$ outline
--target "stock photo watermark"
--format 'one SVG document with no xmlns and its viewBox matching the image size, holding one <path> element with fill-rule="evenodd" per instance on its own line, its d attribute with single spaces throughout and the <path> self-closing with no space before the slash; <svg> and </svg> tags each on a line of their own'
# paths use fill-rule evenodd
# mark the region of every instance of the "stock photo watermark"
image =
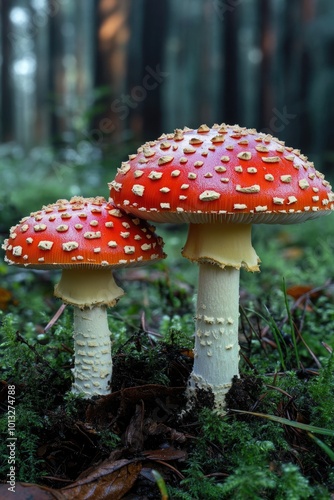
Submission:
<svg viewBox="0 0 334 500">
<path fill-rule="evenodd" d="M 47 25 L 49 19 L 57 15 L 63 3 L 67 2 L 69 0 L 50 0 L 40 7 L 29 17 L 25 15 L 25 11 L 19 7 L 14 8 L 12 12 L 12 20 L 15 24 L 15 20 L 21 25 L 21 29 L 19 32 L 11 31 L 7 35 L 12 44 L 23 39 L 30 39 L 36 36 L 39 30 Z"/>
<path fill-rule="evenodd" d="M 16 481 L 16 443 L 17 439 L 16 434 L 16 427 L 15 404 L 15 385 L 8 385 L 7 413 L 7 422 L 8 432 L 7 443 L 8 455 L 7 457 L 8 469 L 7 477 L 8 491 L 15 493 Z"/>
<path fill-rule="evenodd" d="M 158 63 L 155 68 L 148 66 L 145 67 L 145 75 L 143 78 L 141 85 L 134 86 L 128 94 L 123 94 L 118 98 L 114 99 L 110 107 L 111 111 L 117 115 L 120 120 L 125 120 L 129 115 L 131 110 L 136 109 L 140 103 L 146 99 L 149 92 L 155 90 L 169 75 L 169 73 L 162 71 Z M 99 121 L 98 128 L 95 128 L 84 134 L 86 138 L 90 142 L 95 145 L 101 144 L 104 140 L 104 136 L 112 133 L 116 130 L 116 126 L 114 122 L 111 118 L 103 118 Z"/>
<path fill-rule="evenodd" d="M 154 69 L 150 66 L 145 66 L 145 74 L 140 85 L 135 86 L 126 94 L 122 94 L 117 98 L 113 100 L 110 106 L 111 111 L 122 121 L 128 118 L 131 111 L 137 108 L 139 104 L 147 98 L 149 92 L 153 91 L 159 87 L 170 74 L 164 71 L 160 68 L 160 64 L 157 64 Z M 105 137 L 111 134 L 116 130 L 115 119 L 104 117 L 99 120 L 98 127 L 90 130 L 81 132 L 87 142 L 94 146 L 98 147 L 102 145 Z M 53 161 L 52 168 L 59 181 L 63 180 L 64 176 L 68 174 L 76 165 Z"/>
<path fill-rule="evenodd" d="M 284 130 L 293 120 L 297 118 L 297 114 L 289 113 L 286 106 L 283 106 L 281 111 L 276 108 L 272 109 L 273 116 L 271 118 L 269 122 L 269 127 L 261 130 L 262 132 L 271 134 L 274 133 L 276 134 L 284 131 Z"/>
</svg>

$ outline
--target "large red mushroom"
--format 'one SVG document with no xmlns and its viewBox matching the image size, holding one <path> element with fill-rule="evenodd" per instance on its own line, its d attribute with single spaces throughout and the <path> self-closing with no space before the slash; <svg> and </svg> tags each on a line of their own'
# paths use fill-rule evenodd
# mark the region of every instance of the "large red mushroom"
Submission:
<svg viewBox="0 0 334 500">
<path fill-rule="evenodd" d="M 155 234 L 155 228 L 139 218 L 127 215 L 101 197 L 91 198 L 74 197 L 70 200 L 59 200 L 24 218 L 15 226 L 11 228 L 9 237 L 4 243 L 7 264 L 36 269 L 62 269 L 61 279 L 55 287 L 55 295 L 74 307 L 74 349 L 75 357 L 73 392 L 82 393 L 87 397 L 110 393 L 110 381 L 112 372 L 111 344 L 107 316 L 107 307 L 115 305 L 124 292 L 114 281 L 112 270 L 119 267 L 142 265 L 165 257 L 162 239 Z"/>
<path fill-rule="evenodd" d="M 214 393 L 216 409 L 224 410 L 225 396 L 231 385 L 232 378 L 238 374 L 239 347 L 238 342 L 239 288 L 239 271 L 242 266 L 249 271 L 259 271 L 259 259 L 251 243 L 251 228 L 253 223 L 278 224 L 300 223 L 330 213 L 333 209 L 333 195 L 329 182 L 299 150 L 285 146 L 284 142 L 255 130 L 222 124 L 211 127 L 203 125 L 196 130 L 185 128 L 174 133 L 161 136 L 158 140 L 146 143 L 122 165 L 115 178 L 110 184 L 110 194 L 114 204 L 130 213 L 152 221 L 189 223 L 188 238 L 182 253 L 186 257 L 200 265 L 197 304 L 194 366 L 189 383 L 189 395 L 196 396 L 196 388 L 209 389 Z"/>
</svg>

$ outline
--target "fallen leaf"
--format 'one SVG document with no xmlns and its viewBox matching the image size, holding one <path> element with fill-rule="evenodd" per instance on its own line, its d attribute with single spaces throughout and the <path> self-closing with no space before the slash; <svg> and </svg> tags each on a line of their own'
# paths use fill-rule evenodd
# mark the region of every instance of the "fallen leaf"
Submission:
<svg viewBox="0 0 334 500">
<path fill-rule="evenodd" d="M 59 490 L 52 489 L 42 486 L 26 483 L 16 483 L 14 491 L 9 490 L 10 484 L 0 484 L 0 496 L 1 500 L 6 500 L 13 499 L 13 492 L 15 496 L 15 500 L 67 500 L 78 499 L 83 500 L 95 498 L 101 500 L 119 500 L 130 490 L 137 479 L 142 467 L 141 462 L 128 460 L 106 461 L 93 469 L 89 468 L 89 474 L 85 477 L 81 473 L 81 478 L 73 483 Z"/>
<path fill-rule="evenodd" d="M 125 433 L 125 440 L 124 438 L 125 446 L 134 451 L 139 451 L 143 449 L 144 439 L 143 428 L 144 406 L 143 401 L 141 405 L 137 404 L 134 416 L 132 417 L 128 426 Z"/>
<path fill-rule="evenodd" d="M 13 500 L 14 497 L 17 500 L 65 500 L 65 498 L 61 492 L 57 490 L 50 489 L 46 487 L 28 483 L 16 483 L 14 489 L 15 490 L 9 490 L 11 484 L 0 484 L 0 496 L 1 500 Z"/>
<path fill-rule="evenodd" d="M 131 489 L 137 478 L 142 468 L 142 464 L 138 461 L 125 460 L 117 460 L 112 462 L 106 461 L 96 467 L 93 471 L 90 468 L 90 473 L 84 478 L 82 474 L 80 479 L 72 484 L 65 487 L 60 490 L 66 500 L 77 499 L 83 500 L 95 498 L 101 500 L 119 500 Z"/>
<path fill-rule="evenodd" d="M 145 424 L 145 432 L 149 435 L 158 435 L 163 434 L 168 435 L 169 439 L 182 443 L 186 441 L 186 437 L 184 433 L 180 432 L 175 429 L 171 428 L 160 422 L 156 422 L 150 419 L 146 419 Z"/>
<path fill-rule="evenodd" d="M 301 258 L 303 256 L 304 252 L 302 248 L 295 246 L 296 247 L 292 247 L 286 248 L 283 252 L 283 256 L 285 260 L 293 260 Z"/>
<path fill-rule="evenodd" d="M 320 290 L 312 292 L 315 288 L 314 286 L 310 285 L 295 285 L 290 287 L 285 291 L 290 296 L 296 301 L 300 301 L 297 307 L 304 308 L 308 311 L 312 311 L 313 309 L 309 303 L 308 303 L 310 299 L 313 300 L 319 297 L 321 294 Z"/>
<path fill-rule="evenodd" d="M 13 297 L 11 293 L 7 289 L 3 288 L 0 287 L 0 309 L 4 310 L 8 308 L 9 303 L 13 301 Z"/>
<path fill-rule="evenodd" d="M 167 461 L 172 460 L 183 460 L 187 458 L 187 453 L 183 450 L 179 450 L 172 447 L 167 448 L 155 450 L 148 450 L 144 452 L 143 451 L 143 455 L 148 459 L 153 460 Z"/>
<path fill-rule="evenodd" d="M 188 357 L 192 359 L 194 358 L 194 351 L 189 349 L 182 349 L 180 352 L 181 355 Z"/>
<path fill-rule="evenodd" d="M 287 294 L 294 298 L 296 300 L 306 294 L 308 294 L 316 287 L 309 285 L 295 285 L 290 287 L 286 290 Z M 315 298 L 319 296 L 321 292 L 314 292 L 309 295 L 310 298 Z"/>
</svg>

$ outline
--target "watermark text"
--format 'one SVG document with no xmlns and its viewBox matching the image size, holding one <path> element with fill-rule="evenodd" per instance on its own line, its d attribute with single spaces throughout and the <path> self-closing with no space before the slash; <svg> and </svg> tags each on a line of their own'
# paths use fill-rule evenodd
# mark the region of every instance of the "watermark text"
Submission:
<svg viewBox="0 0 334 500">
<path fill-rule="evenodd" d="M 16 439 L 17 441 L 16 432 L 16 426 L 15 403 L 15 385 L 8 385 L 7 415 L 8 421 L 8 434 L 7 441 L 8 457 L 7 461 L 9 469 L 7 476 L 8 491 L 15 493 L 16 481 Z"/>
</svg>

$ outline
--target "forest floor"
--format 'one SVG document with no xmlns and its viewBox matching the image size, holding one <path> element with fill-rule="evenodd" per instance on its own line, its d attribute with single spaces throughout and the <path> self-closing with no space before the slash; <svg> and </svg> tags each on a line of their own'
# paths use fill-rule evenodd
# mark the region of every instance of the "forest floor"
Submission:
<svg viewBox="0 0 334 500">
<path fill-rule="evenodd" d="M 212 411 L 212 399 L 208 393 L 201 394 L 197 406 L 186 412 L 185 387 L 193 364 L 194 307 L 197 282 L 197 267 L 179 256 L 185 235 L 184 230 L 169 226 L 158 228 L 166 242 L 167 260 L 145 268 L 118 272 L 115 277 L 127 293 L 114 308 L 109 310 L 109 324 L 113 340 L 113 375 L 111 395 L 85 400 L 70 393 L 73 363 L 72 310 L 68 307 L 46 328 L 62 304 L 53 297 L 53 286 L 59 276 L 53 273 L 16 270 L 0 263 L 1 286 L 0 291 L 1 324 L 0 335 L 0 457 L 0 498 L 10 498 L 10 472 L 15 476 L 16 498 L 56 499 L 88 498 L 137 499 L 289 499 L 333 499 L 334 487 L 334 286 L 333 264 L 334 234 L 329 216 L 324 219 L 287 229 L 260 226 L 254 230 L 254 244 L 262 261 L 262 273 L 241 273 L 239 339 L 241 347 L 240 378 L 235 380 L 227 401 L 227 413 L 223 418 Z M 14 429 L 16 439 L 11 450 L 8 446 L 9 431 Z M 9 426 L 9 410 L 15 407 L 15 426 Z M 11 451 L 15 457 L 15 468 L 10 470 Z"/>
</svg>

